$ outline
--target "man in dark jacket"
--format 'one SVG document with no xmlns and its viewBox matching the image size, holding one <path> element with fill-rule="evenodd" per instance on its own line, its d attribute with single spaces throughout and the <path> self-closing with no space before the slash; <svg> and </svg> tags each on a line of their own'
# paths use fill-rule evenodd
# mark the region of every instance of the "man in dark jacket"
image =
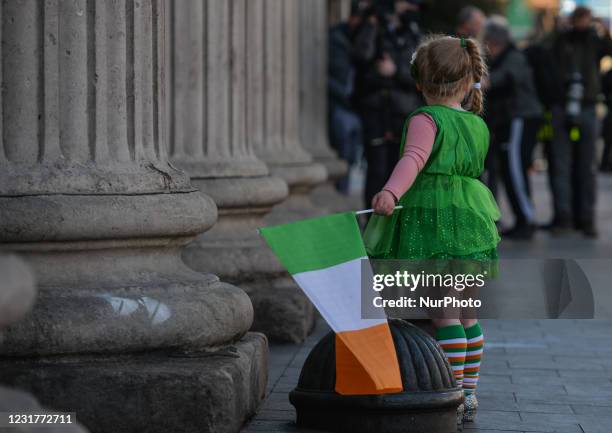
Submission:
<svg viewBox="0 0 612 433">
<path fill-rule="evenodd" d="M 604 151 L 602 157 L 601 170 L 605 172 L 612 172 L 612 70 L 608 70 L 602 78 L 602 91 L 604 95 L 607 108 L 607 113 L 603 123 L 603 129 L 602 133 L 604 141 Z"/>
<path fill-rule="evenodd" d="M 556 65 L 551 50 L 549 37 L 534 41 L 524 51 L 534 73 L 534 77 L 539 98 L 548 116 L 548 121 L 544 130 L 545 137 L 542 137 L 548 162 L 548 179 L 553 201 L 553 217 L 552 221 L 541 226 L 542 229 L 549 230 L 554 235 L 561 235 L 568 234 L 572 230 L 571 219 L 571 207 L 569 201 L 569 189 L 565 190 L 566 182 L 569 186 L 570 167 L 555 162 L 563 159 L 558 153 L 568 147 L 568 131 L 565 125 L 564 86 L 556 72 Z"/>
<path fill-rule="evenodd" d="M 528 239 L 532 237 L 535 225 L 535 213 L 531 198 L 530 184 L 527 172 L 532 162 L 532 154 L 536 139 L 537 131 L 541 121 L 542 111 L 537 95 L 532 71 L 523 53 L 518 50 L 512 42 L 508 25 L 503 17 L 493 17 L 487 22 L 484 32 L 484 42 L 490 55 L 489 62 L 490 73 L 486 88 L 487 94 L 486 119 L 491 132 L 491 150 L 488 165 L 488 182 L 492 190 L 496 192 L 496 171 L 500 170 L 505 189 L 515 217 L 515 224 L 513 228 L 503 233 L 507 236 L 516 239 Z"/>
<path fill-rule="evenodd" d="M 556 215 L 560 219 L 556 224 L 572 224 L 586 236 L 593 237 L 597 236 L 595 221 L 596 183 L 596 156 L 595 147 L 597 126 L 595 106 L 601 90 L 599 64 L 603 56 L 612 54 L 612 40 L 607 32 L 594 30 L 592 13 L 587 7 L 577 7 L 570 17 L 570 28 L 555 35 L 552 50 L 559 79 L 564 83 L 564 126 L 566 131 L 573 127 L 577 127 L 580 133 L 579 139 L 570 144 L 569 133 L 561 134 L 565 139 L 555 141 L 552 161 L 556 174 L 571 173 L 571 177 L 567 176 L 559 178 L 556 183 L 555 199 L 565 203 L 560 208 L 571 210 L 571 215 Z"/>
<path fill-rule="evenodd" d="M 391 4 L 392 9 L 389 14 L 380 9 L 367 16 L 354 40 L 354 50 L 357 63 L 357 75 L 355 100 L 362 119 L 364 138 L 365 156 L 368 164 L 366 177 L 365 194 L 366 206 L 370 203 L 373 197 L 384 185 L 397 162 L 403 124 L 408 114 L 420 106 L 420 100 L 410 73 L 410 65 L 411 57 L 419 42 L 421 35 L 417 21 L 420 1 L 416 0 L 397 0 Z"/>
</svg>

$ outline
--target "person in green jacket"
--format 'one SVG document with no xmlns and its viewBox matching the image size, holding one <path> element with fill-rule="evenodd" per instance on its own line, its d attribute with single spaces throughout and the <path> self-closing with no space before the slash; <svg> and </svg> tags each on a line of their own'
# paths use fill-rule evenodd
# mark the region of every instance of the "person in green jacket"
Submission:
<svg viewBox="0 0 612 433">
<path fill-rule="evenodd" d="M 500 216 L 498 207 L 490 191 L 479 179 L 483 171 L 489 144 L 489 134 L 486 124 L 479 115 L 483 108 L 481 81 L 486 74 L 486 67 L 476 40 L 438 36 L 431 38 L 420 45 L 413 58 L 412 70 L 418 89 L 423 95 L 427 105 L 418 109 L 408 117 L 404 131 L 399 161 L 386 185 L 373 199 L 372 206 L 376 213 L 370 220 L 366 233 L 380 226 L 383 232 L 376 235 L 376 244 L 368 243 L 369 236 L 364 237 L 370 257 L 382 259 L 395 259 L 481 262 L 485 269 L 498 262 L 497 246 L 500 240 L 495 222 Z M 463 387 L 465 394 L 465 412 L 460 415 L 463 421 L 473 421 L 477 409 L 476 390 L 484 339 L 477 319 L 455 316 L 451 318 L 433 318 L 437 339 L 448 358 L 458 385 Z M 380 219 L 392 218 L 391 223 L 380 225 Z M 402 206 L 401 210 L 393 212 L 396 205 Z"/>
</svg>

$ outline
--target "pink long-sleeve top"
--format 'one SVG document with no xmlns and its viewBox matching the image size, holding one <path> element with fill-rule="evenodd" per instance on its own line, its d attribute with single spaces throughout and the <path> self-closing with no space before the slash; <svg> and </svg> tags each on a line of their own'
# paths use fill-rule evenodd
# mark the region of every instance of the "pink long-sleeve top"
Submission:
<svg viewBox="0 0 612 433">
<path fill-rule="evenodd" d="M 405 144 L 403 154 L 393 171 L 391 177 L 385 185 L 383 189 L 392 193 L 397 201 L 411 187 L 420 171 L 423 169 L 431 153 L 437 132 L 436 124 L 430 115 L 422 113 L 412 117 L 407 129 Z"/>
</svg>

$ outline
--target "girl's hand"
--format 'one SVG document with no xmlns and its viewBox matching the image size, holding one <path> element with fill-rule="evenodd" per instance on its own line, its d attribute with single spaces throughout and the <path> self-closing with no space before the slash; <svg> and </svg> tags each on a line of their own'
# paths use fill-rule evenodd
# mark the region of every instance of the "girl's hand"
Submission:
<svg viewBox="0 0 612 433">
<path fill-rule="evenodd" d="M 388 216 L 392 214 L 396 205 L 395 198 L 392 193 L 386 190 L 382 190 L 373 197 L 372 204 L 372 208 L 374 209 L 375 213 Z"/>
</svg>

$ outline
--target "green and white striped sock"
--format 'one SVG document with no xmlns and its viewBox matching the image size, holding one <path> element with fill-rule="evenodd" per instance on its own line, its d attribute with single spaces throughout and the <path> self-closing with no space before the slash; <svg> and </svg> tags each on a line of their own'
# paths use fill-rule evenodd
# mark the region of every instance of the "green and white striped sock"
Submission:
<svg viewBox="0 0 612 433">
<path fill-rule="evenodd" d="M 465 333 L 467 340 L 467 348 L 465 360 L 464 377 L 463 388 L 466 395 L 475 393 L 478 384 L 482 353 L 483 353 L 484 341 L 482 330 L 479 323 L 475 323 L 477 324 L 465 329 Z"/>
<path fill-rule="evenodd" d="M 464 377 L 464 367 L 467 343 L 465 331 L 462 325 L 450 325 L 452 326 L 443 327 L 436 329 L 436 339 L 444 351 L 448 359 L 451 366 L 458 386 L 462 386 Z"/>
</svg>

